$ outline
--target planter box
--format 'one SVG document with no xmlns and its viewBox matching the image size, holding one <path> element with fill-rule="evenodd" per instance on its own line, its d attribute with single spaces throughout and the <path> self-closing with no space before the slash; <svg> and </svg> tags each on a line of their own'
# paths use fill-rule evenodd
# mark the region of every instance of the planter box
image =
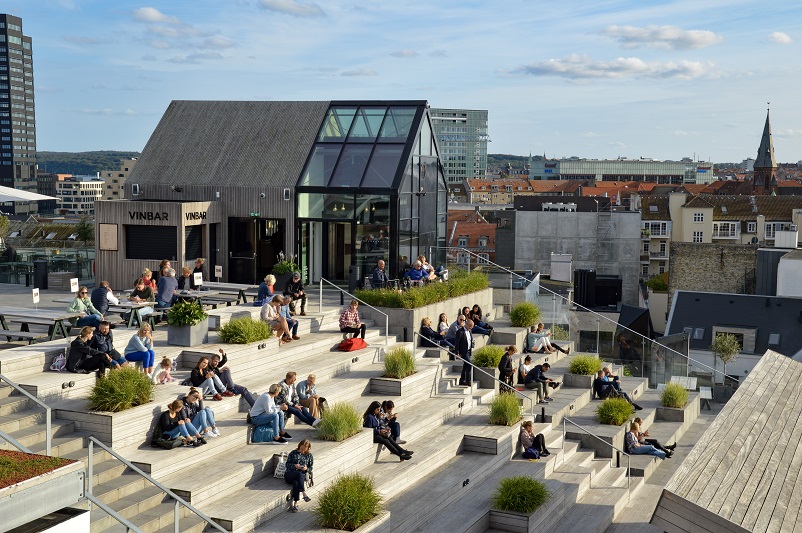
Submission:
<svg viewBox="0 0 802 533">
<path fill-rule="evenodd" d="M 596 375 L 581 375 L 567 373 L 563 375 L 563 387 L 591 389 L 593 385 L 593 381 Z"/>
<path fill-rule="evenodd" d="M 683 409 L 661 406 L 657 407 L 655 416 L 657 420 L 670 421 L 670 422 L 691 423 L 697 418 L 700 412 L 700 401 L 698 395 L 690 395 L 688 402 Z"/>
<path fill-rule="evenodd" d="M 195 326 L 176 326 L 168 325 L 168 344 L 172 345 L 181 346 L 192 347 L 204 344 L 208 341 L 209 321 L 208 317 Z"/>
<path fill-rule="evenodd" d="M 494 307 L 492 302 L 493 288 L 488 288 L 482 290 L 421 307 L 413 309 L 378 307 L 377 309 L 389 316 L 389 330 L 391 335 L 400 335 L 405 342 L 417 341 L 413 333 L 419 331 L 421 319 L 428 316 L 435 323 L 440 313 L 445 311 L 451 320 L 453 320 L 455 311 L 465 306 L 471 307 L 477 303 L 486 313 Z M 365 305 L 360 305 L 359 312 L 363 320 L 369 319 L 375 321 L 375 327 L 383 328 L 385 323 L 385 317 Z"/>
<path fill-rule="evenodd" d="M 380 377 L 376 378 L 370 378 L 368 388 L 369 394 L 376 394 L 392 396 L 410 395 L 417 391 L 431 390 L 433 379 L 437 372 L 438 366 L 424 366 L 418 368 L 416 373 L 401 379 Z"/>
<path fill-rule="evenodd" d="M 479 388 L 486 389 L 493 389 L 497 391 L 499 390 L 499 383 L 494 379 L 498 373 L 498 369 L 495 367 L 481 367 L 482 373 L 474 368 L 473 375 L 473 380 L 479 383 Z M 486 371 L 489 375 L 485 374 Z"/>
<path fill-rule="evenodd" d="M 74 462 L 47 473 L 34 477 L 11 486 L 0 489 L 0 514 L 3 518 L 2 530 L 6 531 L 22 525 L 64 508 L 78 504 L 84 498 L 84 465 L 80 462 Z"/>
<path fill-rule="evenodd" d="M 528 533 L 538 531 L 547 531 L 554 527 L 563 517 L 559 510 L 565 503 L 565 491 L 562 487 L 550 495 L 548 501 L 530 515 L 511 511 L 503 511 L 491 508 L 489 512 L 489 527 L 494 529 L 519 533 Z"/>
</svg>

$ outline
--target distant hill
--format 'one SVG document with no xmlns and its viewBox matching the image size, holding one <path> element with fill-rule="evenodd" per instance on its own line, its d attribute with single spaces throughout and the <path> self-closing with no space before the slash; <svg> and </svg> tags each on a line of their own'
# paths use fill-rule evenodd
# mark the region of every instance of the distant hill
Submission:
<svg viewBox="0 0 802 533">
<path fill-rule="evenodd" d="M 511 164 L 513 169 L 523 169 L 528 161 L 528 156 L 522 156 L 503 154 L 488 154 L 487 159 L 487 167 L 489 171 L 507 167 L 507 163 Z"/>
<path fill-rule="evenodd" d="M 37 151 L 37 160 L 40 169 L 53 173 L 58 173 L 78 175 L 88 175 L 103 171 L 119 169 L 121 159 L 139 157 L 139 152 L 110 151 L 66 152 Z"/>
</svg>

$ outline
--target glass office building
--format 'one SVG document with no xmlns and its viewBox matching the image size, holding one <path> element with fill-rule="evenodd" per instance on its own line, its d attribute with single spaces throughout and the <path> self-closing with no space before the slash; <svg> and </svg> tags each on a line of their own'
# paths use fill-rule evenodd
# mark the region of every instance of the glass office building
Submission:
<svg viewBox="0 0 802 533">
<path fill-rule="evenodd" d="M 391 276 L 396 276 L 420 254 L 426 254 L 431 246 L 443 246 L 446 229 L 446 184 L 426 102 L 343 102 L 330 105 L 296 186 L 298 247 L 301 265 L 311 280 L 320 279 L 346 280 L 353 271 L 359 277 L 369 275 L 379 259 L 385 259 Z"/>
</svg>

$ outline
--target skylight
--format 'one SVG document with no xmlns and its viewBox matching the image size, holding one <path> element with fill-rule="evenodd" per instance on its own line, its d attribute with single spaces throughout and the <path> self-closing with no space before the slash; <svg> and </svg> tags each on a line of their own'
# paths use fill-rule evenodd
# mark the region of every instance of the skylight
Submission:
<svg viewBox="0 0 802 533">
<path fill-rule="evenodd" d="M 658 212 L 658 206 L 654 205 L 650 205 L 649 207 L 649 211 L 652 212 Z"/>
<path fill-rule="evenodd" d="M 771 333 L 769 337 L 768 344 L 771 346 L 779 346 L 780 344 L 780 334 L 778 333 Z"/>
<path fill-rule="evenodd" d="M 694 330 L 693 339 L 696 340 L 702 340 L 704 336 L 705 330 L 705 328 L 695 328 Z"/>
</svg>

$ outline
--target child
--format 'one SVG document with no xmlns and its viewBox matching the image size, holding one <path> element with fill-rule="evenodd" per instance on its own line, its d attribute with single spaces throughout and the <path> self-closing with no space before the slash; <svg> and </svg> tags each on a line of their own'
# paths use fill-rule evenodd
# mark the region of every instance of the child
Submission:
<svg viewBox="0 0 802 533">
<path fill-rule="evenodd" d="M 171 359 L 167 357 L 164 357 L 160 364 L 161 370 L 158 375 L 157 380 L 159 384 L 176 381 L 176 378 L 173 378 L 170 373 L 173 366 L 173 363 Z"/>
</svg>

